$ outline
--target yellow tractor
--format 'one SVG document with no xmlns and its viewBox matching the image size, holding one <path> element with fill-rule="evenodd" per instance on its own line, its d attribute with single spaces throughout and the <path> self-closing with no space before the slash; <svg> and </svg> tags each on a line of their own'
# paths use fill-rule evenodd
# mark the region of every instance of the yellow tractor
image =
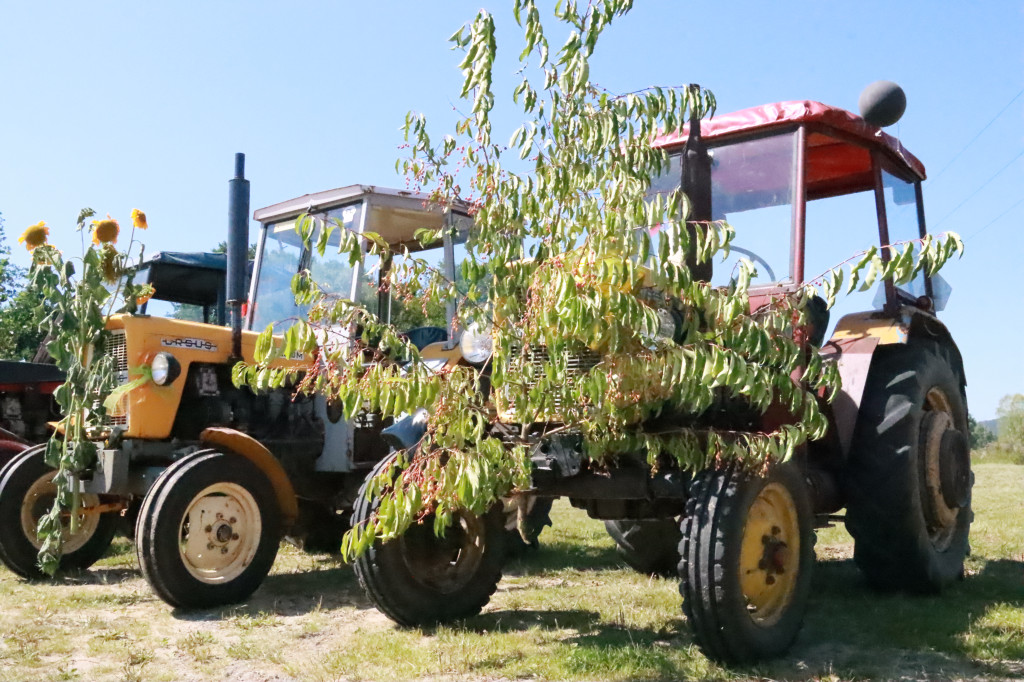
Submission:
<svg viewBox="0 0 1024 682">
<path fill-rule="evenodd" d="M 307 312 L 296 304 L 289 285 L 296 272 L 308 271 L 329 293 L 359 301 L 385 320 L 395 319 L 425 356 L 440 365 L 462 361 L 458 343 L 451 339 L 452 304 L 431 319 L 401 305 L 377 286 L 391 261 L 350 264 L 347 256 L 329 248 L 322 258 L 294 230 L 300 215 L 308 214 L 361 234 L 374 231 L 398 253 L 401 246 L 435 264 L 455 280 L 455 256 L 471 221 L 464 210 L 437 208 L 422 194 L 358 185 L 307 195 L 255 211 L 261 227 L 248 297 L 245 292 L 248 240 L 248 181 L 244 179 L 244 158 L 238 154 L 230 195 L 226 299 L 219 307 L 231 313 L 231 327 L 142 314 L 113 316 L 107 321 L 106 353 L 116 356 L 123 382 L 134 368 L 148 366 L 153 379 L 123 395 L 117 409 L 110 411 L 95 465 L 82 482 L 81 531 L 65 540 L 61 569 L 85 569 L 104 554 L 120 515 L 137 514 L 134 536 L 143 573 L 159 596 L 176 607 L 208 607 L 242 600 L 255 591 L 270 569 L 283 536 L 311 550 L 337 551 L 358 489 L 367 473 L 394 446 L 380 432 L 391 424 L 365 412 L 350 422 L 322 397 L 295 396 L 290 386 L 257 393 L 232 385 L 231 369 L 240 360 L 252 360 L 258 333 L 270 322 L 283 332 L 289 320 Z M 43 462 L 43 445 L 18 454 L 0 473 L 0 561 L 26 579 L 38 577 L 36 522 L 54 501 L 53 471 Z M 447 224 L 442 241 L 423 247 L 413 236 L 422 228 L 438 231 Z M 297 356 L 279 362 L 303 368 L 312 359 Z M 336 229 L 330 244 L 339 244 Z"/>
</svg>

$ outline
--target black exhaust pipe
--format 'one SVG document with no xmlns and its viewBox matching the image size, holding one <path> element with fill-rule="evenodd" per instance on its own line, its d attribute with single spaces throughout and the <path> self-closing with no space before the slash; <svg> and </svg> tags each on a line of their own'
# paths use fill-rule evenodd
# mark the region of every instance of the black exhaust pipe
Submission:
<svg viewBox="0 0 1024 682">
<path fill-rule="evenodd" d="M 248 259 L 250 187 L 244 176 L 244 167 L 245 157 L 243 153 L 235 153 L 235 175 L 229 182 L 228 230 L 227 252 L 226 295 L 232 333 L 232 358 L 237 361 L 242 359 L 241 341 L 242 337 L 242 305 L 248 296 L 245 289 Z"/>
</svg>

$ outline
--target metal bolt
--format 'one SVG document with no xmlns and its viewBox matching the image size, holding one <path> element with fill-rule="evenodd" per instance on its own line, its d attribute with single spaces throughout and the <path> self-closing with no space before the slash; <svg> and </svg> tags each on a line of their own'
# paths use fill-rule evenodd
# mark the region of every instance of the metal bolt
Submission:
<svg viewBox="0 0 1024 682">
<path fill-rule="evenodd" d="M 207 525 L 205 528 L 205 532 L 208 533 L 212 532 L 213 528 L 212 525 Z"/>
<path fill-rule="evenodd" d="M 227 554 L 228 550 L 229 549 L 225 547 L 221 549 L 221 553 L 223 554 Z"/>
<path fill-rule="evenodd" d="M 240 536 L 236 533 L 233 533 L 231 537 L 232 540 L 238 540 Z"/>
<path fill-rule="evenodd" d="M 778 535 L 781 533 L 781 529 L 777 526 L 773 526 L 771 530 L 772 535 Z"/>
<path fill-rule="evenodd" d="M 767 575 L 765 581 L 767 585 L 773 585 L 776 581 L 775 577 L 772 575 Z M 221 551 L 225 551 L 227 550 L 223 550 Z"/>
<path fill-rule="evenodd" d="M 236 517 L 232 517 L 228 520 L 230 524 L 234 524 L 238 522 L 237 521 Z"/>
<path fill-rule="evenodd" d="M 209 550 L 213 550 L 215 546 L 214 545 L 213 543 L 208 543 L 207 548 Z"/>
<path fill-rule="evenodd" d="M 218 519 L 222 519 L 223 518 L 223 514 L 219 512 L 216 514 L 216 518 Z"/>
</svg>

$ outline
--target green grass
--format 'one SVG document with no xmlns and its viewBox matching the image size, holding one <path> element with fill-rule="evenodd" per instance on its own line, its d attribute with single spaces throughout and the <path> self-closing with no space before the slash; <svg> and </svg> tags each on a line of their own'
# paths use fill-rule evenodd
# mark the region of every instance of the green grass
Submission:
<svg viewBox="0 0 1024 682">
<path fill-rule="evenodd" d="M 541 549 L 509 565 L 496 594 L 482 614 L 464 622 L 426 630 L 399 628 L 375 611 L 363 595 L 350 568 L 329 555 L 307 555 L 283 545 L 274 570 L 260 590 L 244 604 L 192 613 L 174 611 L 153 595 L 138 573 L 131 544 L 120 538 L 97 567 L 54 584 L 25 582 L 0 569 L 0 680 L 214 680 L 225 679 L 320 680 L 495 679 L 606 680 L 743 679 L 832 680 L 905 677 L 938 679 L 1024 676 L 1024 466 L 993 462 L 986 457 L 976 465 L 975 516 L 966 579 L 937 597 L 877 594 L 866 588 L 852 560 L 852 540 L 841 526 L 819 532 L 812 602 L 801 634 L 787 657 L 752 667 L 722 667 L 707 660 L 695 645 L 681 612 L 677 582 L 639 575 L 623 567 L 601 523 L 559 501 L 554 508 L 554 527 L 544 530 Z"/>
</svg>

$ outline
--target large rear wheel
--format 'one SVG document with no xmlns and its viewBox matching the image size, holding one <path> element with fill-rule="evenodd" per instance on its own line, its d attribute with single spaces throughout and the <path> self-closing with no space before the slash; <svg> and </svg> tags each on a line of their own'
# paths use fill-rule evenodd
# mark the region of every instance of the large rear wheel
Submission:
<svg viewBox="0 0 1024 682">
<path fill-rule="evenodd" d="M 855 540 L 855 560 L 871 585 L 881 589 L 903 589 L 916 592 L 934 592 L 962 575 L 972 517 L 970 456 L 964 379 L 955 368 L 950 349 L 928 340 L 904 345 L 882 347 L 876 352 L 867 381 L 849 461 L 843 478 L 848 498 L 846 525 Z"/>
<path fill-rule="evenodd" d="M 243 601 L 257 589 L 273 565 L 281 537 L 281 515 L 271 482 L 256 465 L 242 456 L 205 450 L 183 459 L 164 472 L 148 493 L 140 510 L 136 531 L 137 550 L 142 572 L 157 595 L 172 606 L 184 608 L 207 608 Z"/>
<path fill-rule="evenodd" d="M 790 465 L 777 465 L 765 477 L 749 474 L 734 466 L 702 471 L 692 482 L 683 523 L 679 570 L 683 609 L 703 650 L 709 657 L 726 662 L 746 662 L 778 656 L 789 648 L 801 627 L 809 596 L 811 573 L 814 562 L 812 512 L 805 482 L 797 469 Z"/>
<path fill-rule="evenodd" d="M 605 520 L 605 528 L 615 542 L 617 552 L 626 564 L 642 574 L 670 577 L 677 575 L 678 567 L 680 561 L 679 548 L 681 538 L 680 523 L 674 518 L 642 519 Z"/>
<path fill-rule="evenodd" d="M 44 462 L 45 445 L 38 445 L 27 450 L 10 461 L 0 472 L 0 560 L 12 571 L 23 578 L 35 579 L 48 577 L 38 568 L 37 557 L 40 545 L 35 532 L 39 519 L 51 509 L 56 497 L 55 470 Z M 92 513 L 89 508 L 97 508 L 101 503 L 99 496 L 85 493 L 81 497 L 83 508 L 79 513 L 78 531 L 70 535 L 70 523 L 65 523 L 63 551 L 58 570 L 86 569 L 102 557 L 109 546 L 117 527 L 119 512 Z"/>
<path fill-rule="evenodd" d="M 377 542 L 354 562 L 355 572 L 367 596 L 381 612 L 399 624 L 412 627 L 453 621 L 478 614 L 487 603 L 501 578 L 504 555 L 504 515 L 500 503 L 481 516 L 461 511 L 442 537 L 436 537 L 433 528 L 433 516 L 429 516 L 409 528 L 402 536 L 387 542 Z M 367 523 L 378 510 L 380 498 L 366 499 L 366 483 L 358 494 L 352 517 L 353 526 Z M 367 481 L 388 470 L 393 462 L 393 456 L 381 461 L 370 473 Z"/>
</svg>

